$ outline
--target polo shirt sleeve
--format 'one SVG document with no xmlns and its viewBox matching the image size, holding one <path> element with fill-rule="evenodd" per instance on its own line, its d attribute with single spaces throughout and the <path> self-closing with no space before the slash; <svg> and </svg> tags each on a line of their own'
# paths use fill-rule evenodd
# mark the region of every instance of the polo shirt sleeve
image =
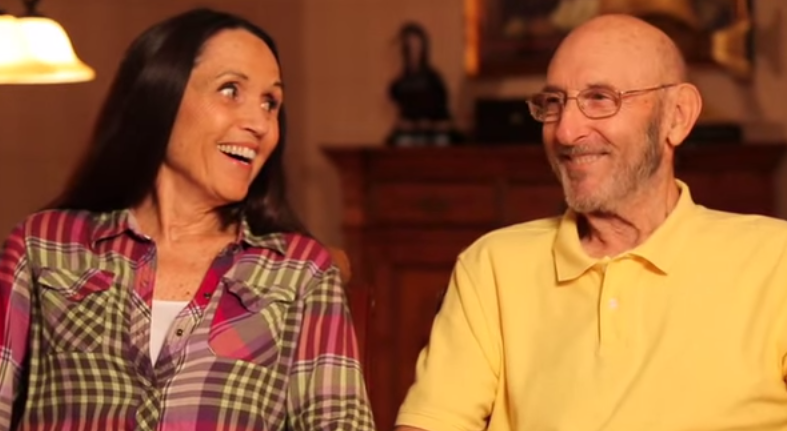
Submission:
<svg viewBox="0 0 787 431">
<path fill-rule="evenodd" d="M 416 367 L 416 379 L 399 411 L 397 425 L 414 427 L 430 431 L 473 431 L 485 429 L 497 392 L 501 358 L 497 312 L 494 278 L 485 275 L 479 259 L 465 259 L 463 254 L 456 264 L 442 305 L 434 320 L 429 342 L 419 355 Z"/>
</svg>

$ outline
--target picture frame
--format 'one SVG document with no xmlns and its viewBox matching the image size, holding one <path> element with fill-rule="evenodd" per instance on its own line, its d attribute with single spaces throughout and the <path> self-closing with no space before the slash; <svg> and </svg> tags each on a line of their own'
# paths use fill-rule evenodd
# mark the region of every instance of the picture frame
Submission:
<svg viewBox="0 0 787 431">
<path fill-rule="evenodd" d="M 476 77 L 499 77 L 513 75 L 543 74 L 554 51 L 569 31 L 588 19 L 605 13 L 625 13 L 640 17 L 663 30 L 677 43 L 691 67 L 721 67 L 739 79 L 746 80 L 751 77 L 753 64 L 753 0 L 465 0 L 466 34 L 466 52 L 465 59 L 467 74 Z"/>
</svg>

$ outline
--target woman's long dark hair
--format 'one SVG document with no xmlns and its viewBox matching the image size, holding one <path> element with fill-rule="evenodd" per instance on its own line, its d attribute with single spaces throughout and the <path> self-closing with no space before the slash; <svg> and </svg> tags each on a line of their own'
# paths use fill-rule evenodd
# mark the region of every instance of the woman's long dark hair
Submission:
<svg viewBox="0 0 787 431">
<path fill-rule="evenodd" d="M 248 21 L 235 15 L 204 8 L 199 8 L 180 14 L 155 25 L 144 32 L 128 48 L 98 118 L 86 156 L 63 193 L 52 206 L 56 208 L 102 212 L 136 207 L 153 191 L 157 175 L 164 160 L 173 125 L 194 64 L 208 40 L 222 30 L 243 28 L 263 40 L 279 62 L 279 58 L 275 43 L 265 31 Z M 308 234 L 295 215 L 287 201 L 283 160 L 286 137 L 286 118 L 283 106 L 279 112 L 280 135 L 279 142 L 252 183 L 244 201 L 220 209 L 223 222 L 228 225 L 245 217 L 254 233 L 260 235 L 273 232 L 296 232 Z"/>
</svg>

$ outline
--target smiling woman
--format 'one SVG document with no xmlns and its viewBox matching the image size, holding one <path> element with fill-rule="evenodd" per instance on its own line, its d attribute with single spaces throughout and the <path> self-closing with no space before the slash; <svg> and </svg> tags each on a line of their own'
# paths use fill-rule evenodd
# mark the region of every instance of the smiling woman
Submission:
<svg viewBox="0 0 787 431">
<path fill-rule="evenodd" d="M 175 16 L 146 30 L 128 49 L 99 118 L 87 157 L 60 198 L 49 209 L 31 215 L 16 228 L 0 250 L 0 317 L 0 388 L 0 429 L 101 428 L 124 429 L 307 430 L 326 429 L 371 431 L 374 427 L 359 362 L 359 353 L 342 286 L 342 276 L 329 251 L 310 236 L 295 217 L 286 200 L 282 157 L 285 144 L 284 96 L 277 50 L 273 40 L 261 29 L 241 17 L 200 8 Z"/>
<path fill-rule="evenodd" d="M 283 97 L 278 61 L 266 43 L 245 29 L 232 29 L 218 33 L 205 44 L 188 81 L 172 131 L 161 171 L 158 175 L 159 193 L 173 192 L 181 194 L 190 190 L 197 194 L 192 197 L 196 211 L 210 212 L 217 207 L 242 201 L 248 193 L 248 188 L 278 144 L 279 138 L 278 114 Z M 189 183 L 177 183 L 188 179 Z"/>
</svg>

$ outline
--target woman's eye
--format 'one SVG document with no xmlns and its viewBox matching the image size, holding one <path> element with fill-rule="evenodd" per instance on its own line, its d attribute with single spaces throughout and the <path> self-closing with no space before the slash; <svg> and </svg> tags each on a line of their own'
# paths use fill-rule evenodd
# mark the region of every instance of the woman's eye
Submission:
<svg viewBox="0 0 787 431">
<path fill-rule="evenodd" d="M 226 97 L 233 98 L 237 97 L 238 93 L 238 89 L 236 84 L 231 83 L 223 85 L 220 89 L 220 93 Z"/>
<path fill-rule="evenodd" d="M 268 112 L 272 112 L 276 110 L 279 106 L 279 102 L 273 98 L 269 98 L 264 101 L 261 106 L 264 110 Z"/>
</svg>

